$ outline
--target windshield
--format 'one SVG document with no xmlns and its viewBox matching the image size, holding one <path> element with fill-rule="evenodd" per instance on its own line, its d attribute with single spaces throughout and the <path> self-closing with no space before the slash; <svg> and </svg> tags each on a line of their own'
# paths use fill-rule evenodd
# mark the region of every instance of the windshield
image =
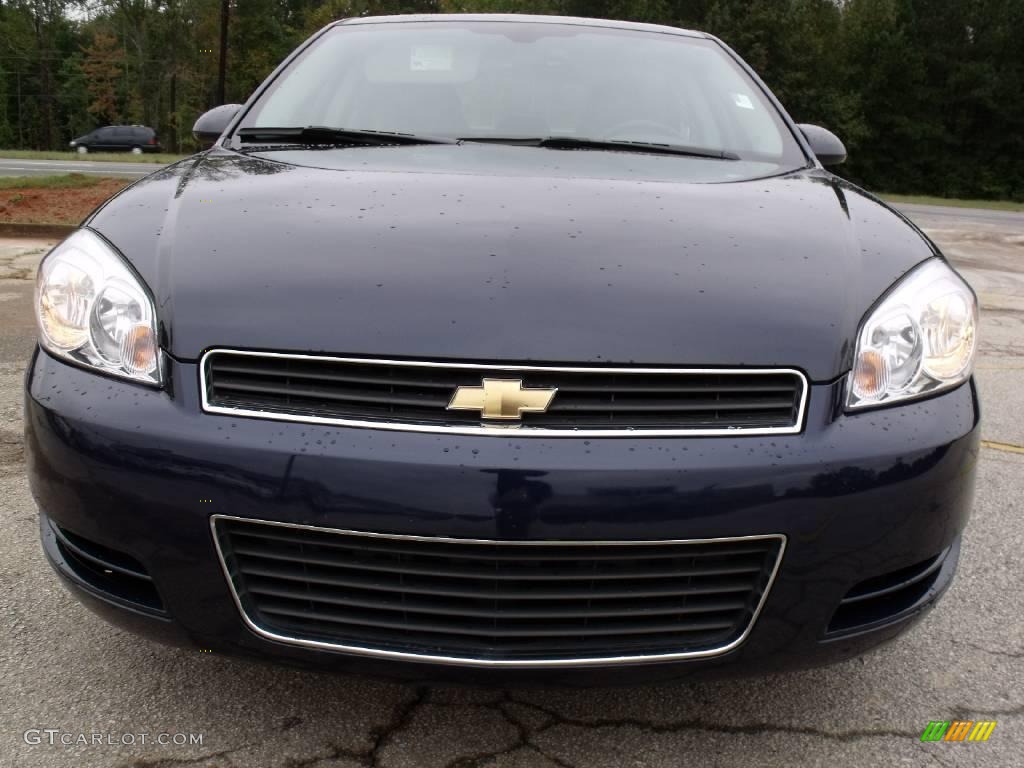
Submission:
<svg viewBox="0 0 1024 768">
<path fill-rule="evenodd" d="M 729 54 L 714 41 L 690 36 L 567 24 L 460 20 L 455 21 L 352 24 L 334 27 L 313 43 L 277 78 L 241 122 L 241 128 L 326 126 L 354 130 L 393 132 L 450 138 L 488 140 L 566 137 L 600 141 L 660 143 L 724 153 L 771 166 L 800 167 L 807 161 L 775 108 Z"/>
</svg>

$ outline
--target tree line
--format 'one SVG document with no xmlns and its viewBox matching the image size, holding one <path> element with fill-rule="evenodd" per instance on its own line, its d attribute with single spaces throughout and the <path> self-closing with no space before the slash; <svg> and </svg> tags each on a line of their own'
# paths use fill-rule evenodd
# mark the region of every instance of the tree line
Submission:
<svg viewBox="0 0 1024 768">
<path fill-rule="evenodd" d="M 893 192 L 1024 200 L 1024 0 L 0 0 L 0 148 L 64 149 L 69 139 L 104 124 L 136 123 L 154 126 L 168 151 L 185 152 L 197 149 L 189 131 L 197 115 L 219 103 L 244 100 L 276 64 L 307 36 L 330 21 L 341 17 L 414 12 L 521 12 L 603 17 L 666 24 L 710 31 L 730 44 L 759 72 L 797 121 L 821 124 L 835 131 L 846 143 L 851 156 L 843 174 L 871 188 Z"/>
</svg>

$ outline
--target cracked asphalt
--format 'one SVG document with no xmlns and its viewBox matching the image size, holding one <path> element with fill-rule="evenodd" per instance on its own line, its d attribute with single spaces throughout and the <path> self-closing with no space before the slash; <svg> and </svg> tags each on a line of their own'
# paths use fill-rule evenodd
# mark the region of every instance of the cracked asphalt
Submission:
<svg viewBox="0 0 1024 768">
<path fill-rule="evenodd" d="M 72 599 L 53 577 L 38 547 L 35 510 L 23 471 L 21 380 L 35 335 L 30 309 L 33 270 L 48 243 L 0 240 L 0 631 L 0 766 L 94 766 L 276 768 L 363 766 L 513 767 L 730 766 L 1019 765 L 1024 733 L 1024 447 L 1024 215 L 907 206 L 906 213 L 938 242 L 976 288 L 983 303 L 983 331 L 977 375 L 984 400 L 983 446 L 974 515 L 966 534 L 958 578 L 940 606 L 907 635 L 867 656 L 827 668 L 723 682 L 638 688 L 504 690 L 416 686 L 288 669 L 151 644 L 105 624 Z M 988 743 L 921 744 L 919 737 L 929 719 L 995 719 L 998 723 Z M 51 728 L 66 733 L 136 734 L 136 744 L 54 746 L 25 744 L 24 731 Z M 182 746 L 138 743 L 138 733 L 202 733 L 202 744 Z"/>
</svg>

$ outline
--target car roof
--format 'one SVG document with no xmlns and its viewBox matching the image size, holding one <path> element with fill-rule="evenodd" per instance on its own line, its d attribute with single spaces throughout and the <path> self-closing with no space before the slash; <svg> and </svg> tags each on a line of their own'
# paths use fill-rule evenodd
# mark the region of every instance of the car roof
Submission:
<svg viewBox="0 0 1024 768">
<path fill-rule="evenodd" d="M 636 22 L 579 17 L 519 14 L 407 14 L 358 17 L 342 19 L 328 26 L 405 22 L 434 22 L 457 21 L 484 22 L 565 24 L 583 26 L 612 28 L 668 34 L 699 38 L 711 38 L 712 36 L 702 32 L 662 25 Z"/>
</svg>

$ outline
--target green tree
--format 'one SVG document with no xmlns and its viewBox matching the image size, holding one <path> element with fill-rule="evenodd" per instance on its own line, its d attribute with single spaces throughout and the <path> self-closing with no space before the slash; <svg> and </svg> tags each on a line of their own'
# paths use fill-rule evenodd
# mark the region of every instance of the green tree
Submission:
<svg viewBox="0 0 1024 768">
<path fill-rule="evenodd" d="M 8 86 L 9 74 L 5 69 L 1 60 L 0 63 L 0 147 L 6 147 L 13 146 L 17 140 L 13 130 L 13 124 L 9 111 L 9 99 Z"/>
<path fill-rule="evenodd" d="M 924 191 L 922 165 L 912 147 L 941 129 L 941 124 L 925 124 L 921 116 L 928 109 L 921 95 L 927 72 L 920 48 L 914 45 L 913 29 L 915 17 L 912 0 L 850 0 L 844 12 L 842 61 L 844 69 L 841 86 L 856 90 L 859 96 L 863 133 L 857 142 L 852 144 L 848 172 L 855 178 L 873 186 L 899 192 Z"/>
<path fill-rule="evenodd" d="M 80 53 L 76 53 L 64 60 L 57 74 L 58 88 L 56 98 L 59 114 L 59 127 L 63 136 L 69 139 L 87 132 L 94 127 L 94 120 L 89 111 L 89 81 L 83 68 L 84 56 Z"/>
</svg>

